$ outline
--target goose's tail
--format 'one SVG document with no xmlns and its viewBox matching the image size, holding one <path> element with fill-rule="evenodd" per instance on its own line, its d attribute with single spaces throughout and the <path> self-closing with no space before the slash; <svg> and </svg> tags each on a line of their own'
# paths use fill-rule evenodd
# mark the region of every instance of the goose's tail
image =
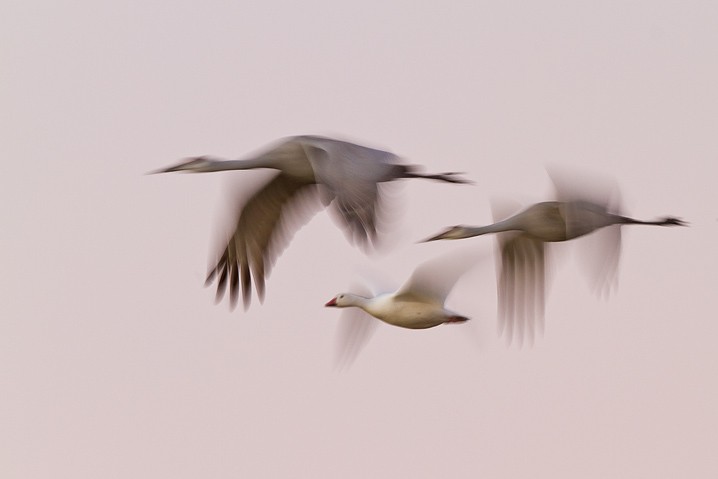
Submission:
<svg viewBox="0 0 718 479">
<path fill-rule="evenodd" d="M 463 323 L 470 320 L 470 318 L 458 315 L 454 315 L 447 318 L 444 322 L 444 324 L 461 323 Z"/>
</svg>

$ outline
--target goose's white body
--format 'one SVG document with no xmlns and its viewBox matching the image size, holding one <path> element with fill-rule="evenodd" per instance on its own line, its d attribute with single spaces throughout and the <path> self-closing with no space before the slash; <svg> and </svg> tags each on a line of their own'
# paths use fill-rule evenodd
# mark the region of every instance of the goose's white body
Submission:
<svg viewBox="0 0 718 479">
<path fill-rule="evenodd" d="M 468 183 L 453 173 L 429 175 L 416 172 L 416 166 L 402 164 L 398 156 L 392 153 L 340 140 L 316 136 L 297 136 L 284 139 L 265 151 L 247 159 L 220 161 L 205 157 L 193 158 L 157 172 L 209 172 L 265 168 L 279 170 L 277 174 L 264 185 L 244 204 L 239 213 L 235 230 L 207 278 L 207 285 L 217 278 L 217 300 L 221 299 L 226 289 L 230 291 L 230 306 L 234 306 L 237 302 L 240 278 L 245 309 L 251 301 L 251 285 L 253 276 L 258 296 L 263 300 L 265 279 L 276 259 L 286 247 L 295 231 L 324 206 L 331 205 L 350 242 L 371 247 L 377 239 L 379 222 L 383 207 L 380 184 L 401 178 L 425 178 L 454 183 Z"/>
<path fill-rule="evenodd" d="M 339 352 L 342 363 L 350 363 L 367 342 L 378 322 L 374 318 L 394 326 L 410 329 L 426 329 L 449 323 L 461 323 L 470 319 L 446 308 L 444 304 L 447 297 L 460 277 L 473 266 L 478 258 L 464 255 L 444 256 L 424 263 L 417 268 L 407 282 L 395 292 L 378 294 L 369 297 L 351 293 L 339 293 L 324 306 L 332 307 L 349 308 L 342 316 L 339 323 Z"/>
<path fill-rule="evenodd" d="M 462 322 L 468 319 L 446 308 L 440 303 L 429 298 L 415 297 L 409 297 L 404 294 L 394 293 L 382 294 L 372 298 L 368 298 L 348 293 L 341 293 L 335 299 L 335 304 L 328 304 L 329 306 L 346 307 L 357 307 L 374 317 L 388 324 L 409 329 L 425 329 L 452 322 Z"/>
</svg>

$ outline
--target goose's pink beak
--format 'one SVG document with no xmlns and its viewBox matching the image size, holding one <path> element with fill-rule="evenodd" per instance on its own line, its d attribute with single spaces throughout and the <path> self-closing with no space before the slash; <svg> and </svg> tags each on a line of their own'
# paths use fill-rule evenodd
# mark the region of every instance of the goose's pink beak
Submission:
<svg viewBox="0 0 718 479">
<path fill-rule="evenodd" d="M 336 297 L 334 298 L 333 298 L 325 304 L 325 307 L 332 307 L 337 305 L 336 301 Z"/>
</svg>

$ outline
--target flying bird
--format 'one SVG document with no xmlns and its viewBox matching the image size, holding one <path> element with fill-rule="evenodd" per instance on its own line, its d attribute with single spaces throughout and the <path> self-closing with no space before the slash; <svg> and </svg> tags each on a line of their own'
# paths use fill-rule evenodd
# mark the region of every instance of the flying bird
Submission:
<svg viewBox="0 0 718 479">
<path fill-rule="evenodd" d="M 339 323 L 339 363 L 350 364 L 365 345 L 378 323 L 377 319 L 394 326 L 410 329 L 428 329 L 444 324 L 463 323 L 471 319 L 444 307 L 446 299 L 458 280 L 475 264 L 478 258 L 469 256 L 464 253 L 444 256 L 430 260 L 418 266 L 407 281 L 395 292 L 374 293 L 360 292 L 346 292 L 337 294 L 325 304 L 326 307 L 353 308 L 343 313 Z"/>
<path fill-rule="evenodd" d="M 245 310 L 250 306 L 252 277 L 259 299 L 263 301 L 265 289 L 265 279 L 275 261 L 291 240 L 292 235 L 322 207 L 330 206 L 350 242 L 368 248 L 376 244 L 378 233 L 377 224 L 383 208 L 380 184 L 403 178 L 423 178 L 452 183 L 471 183 L 457 173 L 425 174 L 418 172 L 419 166 L 402 164 L 399 157 L 392 153 L 336 139 L 317 136 L 296 136 L 283 139 L 260 153 L 243 160 L 218 160 L 206 156 L 187 159 L 176 165 L 153 172 L 212 172 L 232 170 L 273 169 L 279 171 L 247 200 L 239 212 L 235 229 L 226 246 L 207 276 L 205 286 L 217 281 L 216 301 L 220 301 L 228 288 L 231 308 L 236 307 L 240 280 Z"/>
<path fill-rule="evenodd" d="M 612 196 L 608 190 L 592 188 L 595 184 L 578 185 L 553 172 L 552 177 L 559 200 L 537 203 L 507 218 L 494 208 L 495 223 L 487 226 L 454 226 L 423 241 L 462 239 L 492 233 L 502 233 L 498 236 L 500 259 L 497 263 L 498 280 L 499 334 L 505 333 L 508 344 L 515 334 L 520 345 L 525 333 L 532 342 L 536 326 L 542 332 L 543 326 L 546 272 L 546 243 L 567 241 L 595 232 L 594 236 L 600 241 L 592 245 L 594 283 L 598 291 L 615 280 L 620 253 L 621 225 L 687 226 L 685 221 L 675 217 L 666 217 L 650 221 L 638 220 L 618 213 L 617 189 Z"/>
</svg>

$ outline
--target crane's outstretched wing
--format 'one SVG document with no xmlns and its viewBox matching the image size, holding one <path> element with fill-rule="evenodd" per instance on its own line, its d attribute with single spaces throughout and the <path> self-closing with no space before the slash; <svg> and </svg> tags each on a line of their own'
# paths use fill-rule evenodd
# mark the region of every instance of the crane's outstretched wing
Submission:
<svg viewBox="0 0 718 479">
<path fill-rule="evenodd" d="M 210 271 L 204 284 L 209 285 L 217 278 L 217 301 L 221 300 L 228 288 L 231 308 L 236 307 L 240 279 L 245 310 L 251 302 L 251 284 L 253 275 L 258 298 L 263 301 L 265 281 L 276 259 L 288 245 L 295 232 L 309 220 L 321 207 L 314 184 L 299 181 L 284 174 L 280 173 L 251 197 L 241 209 L 236 227 L 216 265 Z"/>
<path fill-rule="evenodd" d="M 367 248 L 375 246 L 380 231 L 387 213 L 387 207 L 382 200 L 381 183 L 398 178 L 406 171 L 406 167 L 397 163 L 398 157 L 391 153 L 337 140 L 315 137 L 303 137 L 305 151 L 314 171 L 316 180 L 320 185 L 323 203 L 332 205 L 333 216 L 344 227 L 346 236 L 351 243 Z"/>
<path fill-rule="evenodd" d="M 616 180 L 608 176 L 592 173 L 588 174 L 579 170 L 575 170 L 565 167 L 552 166 L 547 168 L 547 172 L 553 184 L 555 199 L 562 202 L 583 202 L 590 203 L 610 213 L 620 214 L 620 192 Z"/>
<path fill-rule="evenodd" d="M 504 335 L 509 344 L 514 336 L 521 347 L 524 337 L 532 344 L 536 331 L 543 333 L 545 290 L 545 246 L 543 242 L 529 237 L 522 233 L 507 232 L 498 234 L 500 262 L 497 266 L 499 328 L 499 335 Z"/>
<path fill-rule="evenodd" d="M 496 257 L 498 314 L 498 335 L 505 335 L 508 344 L 515 336 L 520 346 L 525 336 L 531 344 L 537 331 L 543 332 L 546 274 L 546 244 L 519 232 L 497 233 L 497 253 Z M 494 221 L 498 222 L 516 213 L 522 207 L 518 202 L 504 198 L 492 198 L 491 205 Z"/>
<path fill-rule="evenodd" d="M 593 233 L 577 241 L 576 248 L 580 249 L 579 256 L 591 288 L 597 295 L 606 297 L 616 287 L 621 247 L 621 228 L 617 225 L 605 226 L 608 215 L 614 214 L 618 215 L 622 214 L 621 195 L 617 182 L 611 178 L 594 174 L 589 176 L 575 172 L 571 173 L 564 168 L 551 167 L 547 170 L 554 185 L 556 197 L 559 201 L 566 202 L 565 210 L 567 234 L 571 237 L 582 231 L 596 229 Z"/>
<path fill-rule="evenodd" d="M 612 225 L 601 229 L 577 242 L 576 247 L 580 249 L 579 255 L 579 262 L 583 268 L 588 280 L 590 289 L 599 297 L 606 298 L 616 289 L 618 282 L 618 274 L 621 251 L 621 241 L 622 233 L 620 225 Z"/>
</svg>

